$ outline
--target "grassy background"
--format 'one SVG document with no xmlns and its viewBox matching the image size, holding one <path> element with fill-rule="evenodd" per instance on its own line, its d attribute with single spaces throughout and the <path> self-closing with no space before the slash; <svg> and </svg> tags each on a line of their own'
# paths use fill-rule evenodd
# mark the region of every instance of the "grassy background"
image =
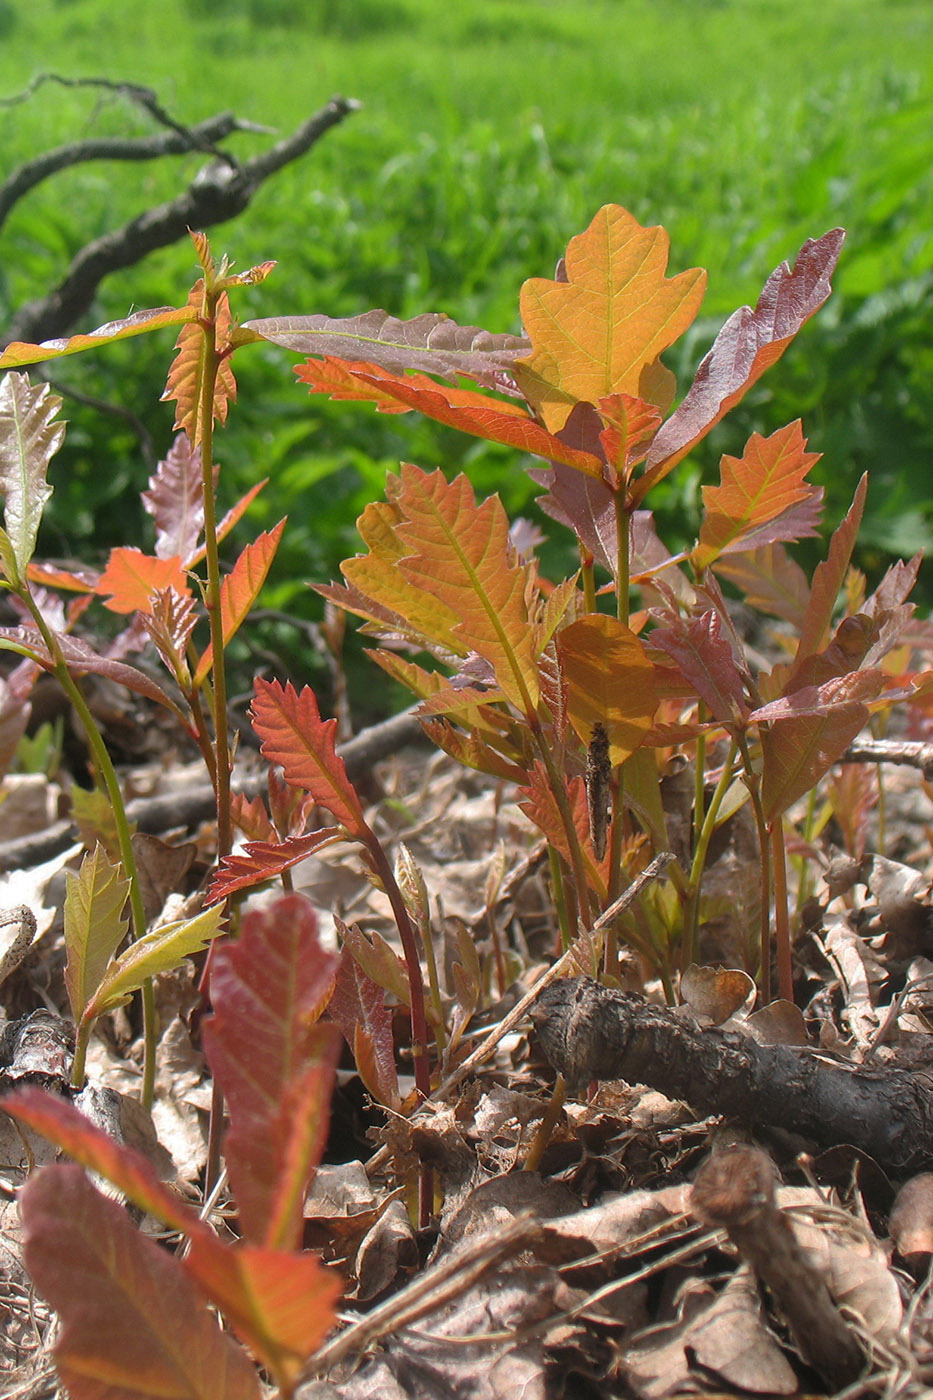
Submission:
<svg viewBox="0 0 933 1400">
<path fill-rule="evenodd" d="M 709 268 L 710 283 L 701 318 L 670 359 L 683 387 L 727 313 L 756 296 L 769 272 L 808 238 L 840 224 L 849 230 L 833 299 L 729 421 L 663 486 L 654 502 L 671 545 L 691 534 L 701 480 L 710 476 L 722 451 L 739 452 L 752 428 L 768 432 L 801 414 L 827 488 L 829 522 L 839 520 L 861 470 L 873 473 L 860 562 L 871 571 L 930 543 L 933 532 L 933 274 L 933 9 L 923 0 L 500 0 L 225 0 L 139 0 L 118 10 L 107 0 L 0 0 L 0 95 L 14 95 L 40 71 L 147 83 L 179 120 L 194 122 L 225 108 L 286 133 L 336 91 L 365 104 L 297 165 L 274 178 L 239 220 L 212 231 L 213 246 L 244 267 L 272 256 L 280 261 L 273 278 L 238 301 L 241 316 L 320 311 L 341 316 L 381 305 L 401 317 L 432 309 L 493 330 L 516 330 L 517 289 L 525 276 L 549 274 L 566 241 L 608 200 L 671 232 L 671 271 L 698 264 Z M 307 617 L 318 611 L 304 581 L 326 579 L 356 546 L 354 519 L 401 458 L 468 470 L 480 491 L 500 490 L 511 511 L 535 512 L 522 460 L 436 426 L 307 398 L 292 380 L 289 355 L 263 346 L 238 357 L 241 403 L 219 443 L 225 504 L 260 475 L 273 477 L 251 516 L 251 530 L 291 514 L 268 600 Z M 0 318 L 51 284 L 84 241 L 178 190 L 202 162 L 197 156 L 150 166 L 85 166 L 53 179 L 20 204 L 0 236 Z M 86 558 L 112 542 L 149 539 L 135 498 L 147 475 L 133 433 L 69 404 L 73 430 L 58 469 L 45 549 Z M 4 172 L 40 150 L 83 135 L 136 133 L 150 129 L 128 104 L 85 90 L 44 86 L 28 101 L 0 108 Z M 87 393 L 134 406 L 163 452 L 171 439 L 171 413 L 157 402 L 172 342 L 164 335 L 61 363 L 55 377 Z M 191 251 L 179 246 L 105 283 L 93 325 L 139 306 L 181 302 L 194 275 Z M 232 147 L 243 156 L 265 147 L 270 137 L 239 135 Z"/>
</svg>

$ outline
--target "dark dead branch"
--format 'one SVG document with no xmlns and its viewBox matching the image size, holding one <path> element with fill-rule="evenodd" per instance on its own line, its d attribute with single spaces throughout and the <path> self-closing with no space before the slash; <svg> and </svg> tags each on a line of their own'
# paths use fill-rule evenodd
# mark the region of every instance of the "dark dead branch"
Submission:
<svg viewBox="0 0 933 1400">
<path fill-rule="evenodd" d="M 861 737 L 849 746 L 839 762 L 848 763 L 887 763 L 918 768 L 928 781 L 933 780 L 933 744 L 915 741 L 875 739 Z"/>
<path fill-rule="evenodd" d="M 639 996 L 602 987 L 583 977 L 553 983 L 543 991 L 531 1015 L 548 1058 L 571 1086 L 582 1086 L 595 1079 L 645 1084 L 672 1098 L 685 1100 L 698 1113 L 720 1115 L 757 1127 L 772 1127 L 795 1133 L 823 1146 L 848 1144 L 871 1156 L 883 1169 L 904 1175 L 933 1165 L 933 1075 L 894 1067 L 863 1067 L 831 1062 L 814 1051 L 781 1045 L 763 1046 L 742 1035 L 713 1028 L 701 1030 L 671 1010 L 651 1005 Z"/>
</svg>

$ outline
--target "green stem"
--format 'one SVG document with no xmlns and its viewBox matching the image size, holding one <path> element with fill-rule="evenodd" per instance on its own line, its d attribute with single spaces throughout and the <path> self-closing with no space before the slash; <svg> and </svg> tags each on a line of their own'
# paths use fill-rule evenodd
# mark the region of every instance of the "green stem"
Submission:
<svg viewBox="0 0 933 1400">
<path fill-rule="evenodd" d="M 783 834 L 783 821 L 779 815 L 770 829 L 775 905 L 775 932 L 777 956 L 779 996 L 793 1003 L 794 996 L 791 935 L 789 917 L 787 890 L 786 856 Z"/>
<path fill-rule="evenodd" d="M 717 785 L 704 816 L 696 839 L 687 892 L 687 899 L 684 912 L 684 929 L 682 959 L 682 969 L 698 959 L 698 938 L 700 894 L 709 846 L 717 824 L 717 818 L 727 791 L 733 779 L 735 760 L 738 749 L 737 740 L 733 738 Z"/>
</svg>

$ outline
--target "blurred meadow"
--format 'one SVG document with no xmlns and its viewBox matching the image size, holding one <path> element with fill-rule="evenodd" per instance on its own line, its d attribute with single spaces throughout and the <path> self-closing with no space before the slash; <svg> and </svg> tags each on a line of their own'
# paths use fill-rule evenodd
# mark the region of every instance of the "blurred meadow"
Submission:
<svg viewBox="0 0 933 1400">
<path fill-rule="evenodd" d="M 354 314 L 378 305 L 403 318 L 431 309 L 495 331 L 517 330 L 517 290 L 526 276 L 550 274 L 568 239 L 610 200 L 671 233 L 671 272 L 699 264 L 710 271 L 701 317 L 668 359 L 684 389 L 723 320 L 740 303 L 754 302 L 768 273 L 807 239 L 840 224 L 849 230 L 832 298 L 777 365 L 654 498 L 662 532 L 671 546 L 690 537 L 701 480 L 710 480 L 722 451 L 740 453 L 750 430 L 768 432 L 801 415 L 827 491 L 827 524 L 838 522 L 864 469 L 872 481 L 859 561 L 871 573 L 933 539 L 933 9 L 927 0 L 466 0 L 142 0 L 117 8 L 106 0 L 0 0 L 0 97 L 11 99 L 42 71 L 147 84 L 177 120 L 192 124 L 227 108 L 284 136 L 336 92 L 363 104 L 296 164 L 271 179 L 241 218 L 210 230 L 213 248 L 243 268 L 271 257 L 280 263 L 269 280 L 236 300 L 240 318 L 284 313 Z M 250 534 L 288 513 L 291 521 L 265 597 L 269 607 L 311 619 L 321 613 L 306 581 L 326 581 L 358 544 L 353 521 L 401 459 L 468 472 L 481 494 L 498 489 L 511 512 L 536 516 L 526 460 L 418 419 L 309 399 L 293 380 L 290 355 L 265 345 L 243 351 L 235 363 L 241 398 L 218 442 L 224 507 L 261 475 L 272 478 L 248 517 Z M 43 183 L 18 205 L 0 235 L 0 322 L 56 281 L 82 243 L 180 191 L 204 161 L 197 155 L 141 165 L 83 165 Z M 47 554 L 93 559 L 112 542 L 150 543 L 138 496 L 148 474 L 132 430 L 69 401 L 72 434 L 52 473 L 56 492 L 42 543 Z M 88 135 L 138 135 L 152 130 L 138 110 L 110 93 L 45 84 L 24 101 L 0 107 L 0 177 L 44 149 Z M 87 395 L 133 407 L 162 454 L 171 442 L 172 411 L 158 402 L 173 341 L 169 332 L 60 362 L 54 379 Z M 108 279 L 85 329 L 145 305 L 181 304 L 196 274 L 191 247 L 178 245 Z M 240 157 L 266 149 L 274 136 L 240 133 L 226 144 Z M 555 569 L 573 567 L 558 539 L 543 556 Z M 289 638 L 272 628 L 270 646 L 288 652 Z"/>
</svg>

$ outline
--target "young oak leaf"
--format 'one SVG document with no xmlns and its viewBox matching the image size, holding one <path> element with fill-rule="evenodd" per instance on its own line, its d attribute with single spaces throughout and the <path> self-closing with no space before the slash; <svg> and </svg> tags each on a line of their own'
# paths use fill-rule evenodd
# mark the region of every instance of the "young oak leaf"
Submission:
<svg viewBox="0 0 933 1400">
<path fill-rule="evenodd" d="M 204 910 L 194 917 L 166 925 L 136 940 L 118 957 L 113 959 L 85 1006 L 82 1020 L 90 1021 L 127 1002 L 132 994 L 148 979 L 176 968 L 183 959 L 203 950 L 209 941 L 223 931 L 221 923 L 222 909 L 216 906 Z"/>
<path fill-rule="evenodd" d="M 307 686 L 297 693 L 289 682 L 284 688 L 279 682 L 255 678 L 255 694 L 250 713 L 254 729 L 261 741 L 261 751 L 268 761 L 281 765 L 286 782 L 312 794 L 317 802 L 331 811 L 350 836 L 361 837 L 368 833 L 362 807 L 355 790 L 347 775 L 344 761 L 337 756 L 335 749 L 337 723 L 335 719 L 322 721 L 314 692 Z"/>
<path fill-rule="evenodd" d="M 74 1020 L 80 1021 L 87 1005 L 98 988 L 111 961 L 127 934 L 128 922 L 124 915 L 129 893 L 129 883 L 121 867 L 112 863 L 99 844 L 83 860 L 78 875 L 68 871 L 64 913 L 64 937 L 66 956 L 64 979 Z"/>
<path fill-rule="evenodd" d="M 286 521 L 284 517 L 271 531 L 262 533 L 243 549 L 232 570 L 221 582 L 220 597 L 223 640 L 226 646 L 247 617 L 264 584 L 275 555 Z M 213 664 L 213 646 L 209 643 L 198 663 L 192 683 L 198 687 L 210 672 Z"/>
<path fill-rule="evenodd" d="M 243 852 L 223 858 L 209 885 L 206 900 L 208 905 L 227 899 L 232 894 L 275 878 L 326 845 L 344 839 L 345 833 L 342 827 L 326 827 L 304 835 L 290 837 L 281 842 L 251 841 L 246 843 Z"/>
<path fill-rule="evenodd" d="M 418 410 L 427 416 L 471 435 L 517 448 L 522 451 L 565 463 L 591 475 L 598 476 L 602 469 L 602 460 L 593 453 L 565 443 L 529 416 L 525 408 L 517 402 L 491 398 L 475 391 L 443 386 L 424 375 L 396 375 L 373 364 L 356 364 L 328 358 L 324 361 L 310 360 L 295 369 L 299 379 L 309 385 L 311 392 L 323 392 L 335 399 L 363 400 L 375 404 L 378 411 L 396 413 Z"/>
<path fill-rule="evenodd" d="M 148 490 L 140 495 L 144 508 L 153 519 L 156 527 L 156 555 L 162 559 L 177 555 L 186 560 L 196 552 L 203 527 L 203 485 L 200 447 L 192 447 L 185 434 L 178 434 L 166 457 L 159 461 L 156 471 L 149 479 Z"/>
<path fill-rule="evenodd" d="M 363 1084 L 377 1101 L 394 1110 L 401 1106 L 395 1061 L 391 1014 L 386 1006 L 384 990 L 363 969 L 351 950 L 345 946 L 342 950 L 332 998 L 328 1009 L 329 1015 L 339 1028 L 351 1050 Z"/>
<path fill-rule="evenodd" d="M 23 342 L 11 342 L 0 354 L 0 369 L 13 368 L 76 353 L 166 326 L 189 322 L 196 319 L 197 311 L 190 304 L 180 308 L 165 307 L 139 311 L 127 318 L 106 324 L 91 332 L 34 344 Z"/>
<path fill-rule="evenodd" d="M 804 479 L 821 454 L 807 452 L 799 419 L 765 438 L 756 432 L 750 436 L 741 459 L 723 454 L 720 465 L 721 485 L 702 487 L 704 515 L 697 544 L 690 553 L 690 562 L 696 571 L 706 569 L 719 555 L 741 549 L 750 535 L 767 523 L 774 521 L 800 503 L 815 496 L 818 490 Z"/>
<path fill-rule="evenodd" d="M 208 368 L 206 352 L 206 335 L 213 333 L 217 347 L 222 347 L 229 334 L 232 322 L 227 293 L 222 293 L 217 299 L 213 332 L 204 330 L 196 321 L 203 312 L 205 296 L 204 280 L 199 278 L 189 294 L 188 305 L 194 313 L 190 323 L 183 326 L 176 343 L 176 356 L 171 366 L 162 400 L 176 401 L 175 427 L 185 432 L 193 448 L 201 443 L 204 429 L 202 395 L 202 387 Z M 230 401 L 236 399 L 236 384 L 229 359 L 224 359 L 217 368 L 211 410 L 212 420 L 225 423 Z"/>
<path fill-rule="evenodd" d="M 104 606 L 113 612 L 127 614 L 138 611 L 144 614 L 152 614 L 154 593 L 170 589 L 182 596 L 189 594 L 187 575 L 180 556 L 163 558 L 147 555 L 135 547 L 117 547 L 111 550 L 107 566 L 96 583 L 95 592 L 105 597 Z"/>
<path fill-rule="evenodd" d="M 749 606 L 761 612 L 787 621 L 796 633 L 801 629 L 810 593 L 810 587 L 804 571 L 779 542 L 719 558 L 714 564 L 716 575 L 725 577 L 734 585 Z"/>
<path fill-rule="evenodd" d="M 515 363 L 513 372 L 521 388 L 552 434 L 562 429 L 574 404 L 581 402 L 595 404 L 604 396 L 622 393 L 654 403 L 669 403 L 670 393 L 658 395 L 657 358 L 692 324 L 704 295 L 707 274 L 698 268 L 667 278 L 669 239 L 664 228 L 643 228 L 629 212 L 617 205 L 606 205 L 597 213 L 587 230 L 570 240 L 565 257 L 566 280 L 530 279 L 522 287 L 520 303 L 522 321 L 534 347 L 530 356 Z"/>
<path fill-rule="evenodd" d="M 204 1041 L 209 1062 L 230 1109 L 230 1124 L 225 1151 L 243 1233 L 249 1241 L 271 1248 L 296 1248 L 301 1238 L 304 1193 L 326 1141 L 337 1053 L 336 1027 L 316 1024 L 332 992 L 338 960 L 320 945 L 315 912 L 303 896 L 289 894 L 265 909 L 247 914 L 240 938 L 215 950 L 211 976 L 212 1015 L 204 1023 Z"/>
<path fill-rule="evenodd" d="M 26 1232 L 25 1255 L 28 1271 L 63 1323 L 54 1350 L 56 1369 L 72 1400 L 99 1400 L 119 1396 L 123 1400 L 152 1400 L 153 1396 L 183 1397 L 187 1400 L 259 1400 L 260 1384 L 247 1356 L 229 1335 L 224 1333 L 176 1258 L 140 1233 L 121 1205 L 102 1196 L 79 1166 L 55 1165 L 36 1173 L 21 1191 L 20 1206 Z"/>
<path fill-rule="evenodd" d="M 801 623 L 794 665 L 795 673 L 803 665 L 808 657 L 819 651 L 824 644 L 830 627 L 839 592 L 843 586 L 862 517 L 867 493 L 867 475 L 863 475 L 856 489 L 852 504 L 846 516 L 832 535 L 827 558 L 818 565 L 814 572 L 807 605 Z"/>
<path fill-rule="evenodd" d="M 477 508 L 470 483 L 462 474 L 449 484 L 439 470 L 430 475 L 408 464 L 402 466 L 401 487 L 396 503 L 402 515 L 396 534 L 409 553 L 399 567 L 406 579 L 426 593 L 432 593 L 460 619 L 453 632 L 465 645 L 489 663 L 504 694 L 525 714 L 537 705 L 539 686 L 535 664 L 538 641 L 528 613 L 528 594 L 534 578 L 533 567 L 520 563 L 510 542 L 508 521 L 499 498 L 494 495 Z"/>
<path fill-rule="evenodd" d="M 49 462 L 64 440 L 65 424 L 53 422 L 63 401 L 51 393 L 47 384 L 32 386 L 26 374 L 9 373 L 0 380 L 0 492 L 4 499 L 4 538 L 2 554 L 4 572 L 12 583 L 24 577 L 35 548 L 37 533 L 45 506 L 52 493 L 47 477 Z"/>
<path fill-rule="evenodd" d="M 567 712 L 571 725 L 584 746 L 589 746 L 596 725 L 601 725 L 609 741 L 609 757 L 612 767 L 621 764 L 642 742 L 649 730 L 659 701 L 654 682 L 654 669 L 639 638 L 619 620 L 604 614 L 590 614 L 565 627 L 556 637 L 557 652 L 566 693 Z"/>
<path fill-rule="evenodd" d="M 831 292 L 830 280 L 846 233 L 837 228 L 818 239 L 805 241 L 792 270 L 783 262 L 767 280 L 754 310 L 744 305 L 726 321 L 698 369 L 694 381 L 680 405 L 662 426 L 648 451 L 644 473 L 632 487 L 633 503 L 638 504 L 659 480 L 666 476 L 780 357 L 805 322 L 818 310 Z"/>
<path fill-rule="evenodd" d="M 686 619 L 678 616 L 651 631 L 650 643 L 671 656 L 714 718 L 729 726 L 744 725 L 749 709 L 742 677 L 727 638 L 723 636 L 719 614 L 711 608 L 699 616 Z"/>
</svg>

